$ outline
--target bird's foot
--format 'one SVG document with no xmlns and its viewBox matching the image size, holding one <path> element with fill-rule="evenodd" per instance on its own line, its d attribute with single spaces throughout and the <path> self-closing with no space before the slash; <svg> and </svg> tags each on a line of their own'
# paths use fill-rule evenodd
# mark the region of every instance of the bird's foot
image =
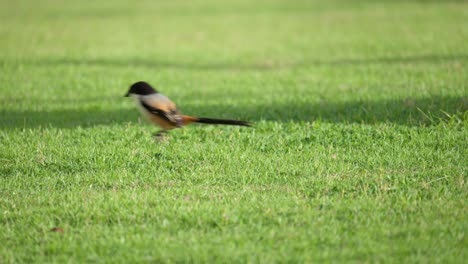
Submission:
<svg viewBox="0 0 468 264">
<path fill-rule="evenodd" d="M 154 134 L 154 138 L 157 144 L 158 143 L 163 143 L 168 141 L 167 132 L 168 131 L 160 131 Z"/>
</svg>

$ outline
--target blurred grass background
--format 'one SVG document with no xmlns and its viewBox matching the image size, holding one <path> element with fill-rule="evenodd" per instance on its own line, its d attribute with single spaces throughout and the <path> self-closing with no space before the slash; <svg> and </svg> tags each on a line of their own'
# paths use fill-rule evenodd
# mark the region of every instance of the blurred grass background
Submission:
<svg viewBox="0 0 468 264">
<path fill-rule="evenodd" d="M 0 1 L 0 231 L 0 262 L 84 262 L 315 262 L 319 261 L 462 262 L 466 255 L 466 182 L 468 51 L 468 4 L 464 1 L 199 1 L 4 1 Z M 177 103 L 184 113 L 209 117 L 248 119 L 256 124 L 253 130 L 224 127 L 195 126 L 172 132 L 169 144 L 155 145 L 150 135 L 157 129 L 143 123 L 132 102 L 122 97 L 132 82 L 146 80 Z M 64 235 L 47 232 L 56 225 L 65 229 Z"/>
</svg>

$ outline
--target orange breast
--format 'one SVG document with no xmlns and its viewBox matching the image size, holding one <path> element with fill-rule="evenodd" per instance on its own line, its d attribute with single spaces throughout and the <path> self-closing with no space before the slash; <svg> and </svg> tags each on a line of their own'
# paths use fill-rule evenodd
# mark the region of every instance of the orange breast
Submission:
<svg viewBox="0 0 468 264">
<path fill-rule="evenodd" d="M 149 118 L 152 123 L 154 123 L 162 128 L 162 129 L 167 130 L 173 129 L 177 127 L 174 124 L 167 121 L 157 116 L 153 115 L 148 116 Z"/>
</svg>

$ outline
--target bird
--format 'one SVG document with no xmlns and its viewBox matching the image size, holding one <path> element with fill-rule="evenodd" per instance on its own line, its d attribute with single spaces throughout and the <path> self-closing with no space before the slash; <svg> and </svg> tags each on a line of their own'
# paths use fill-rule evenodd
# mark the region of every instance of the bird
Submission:
<svg viewBox="0 0 468 264">
<path fill-rule="evenodd" d="M 183 127 L 192 123 L 197 123 L 217 125 L 227 125 L 251 127 L 250 123 L 246 121 L 225 119 L 219 119 L 199 117 L 184 115 L 183 116 L 177 108 L 175 103 L 152 87 L 149 83 L 142 81 L 138 81 L 131 85 L 128 91 L 125 95 L 125 97 L 133 97 L 141 113 L 151 122 L 161 128 L 155 135 L 156 139 L 161 140 L 168 131 L 174 129 Z"/>
</svg>

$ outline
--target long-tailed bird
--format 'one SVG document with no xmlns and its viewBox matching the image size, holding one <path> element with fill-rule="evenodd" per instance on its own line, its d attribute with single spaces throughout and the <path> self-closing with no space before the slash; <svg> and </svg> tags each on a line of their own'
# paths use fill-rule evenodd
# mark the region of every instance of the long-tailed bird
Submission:
<svg viewBox="0 0 468 264">
<path fill-rule="evenodd" d="M 143 115 L 149 119 L 153 123 L 159 126 L 162 129 L 156 134 L 156 138 L 161 138 L 169 130 L 182 127 L 194 122 L 197 123 L 221 125 L 250 126 L 249 122 L 236 120 L 220 119 L 206 118 L 183 115 L 178 111 L 175 104 L 167 97 L 157 91 L 148 83 L 141 81 L 133 84 L 125 95 L 127 97 L 134 97 L 139 108 Z"/>
</svg>

